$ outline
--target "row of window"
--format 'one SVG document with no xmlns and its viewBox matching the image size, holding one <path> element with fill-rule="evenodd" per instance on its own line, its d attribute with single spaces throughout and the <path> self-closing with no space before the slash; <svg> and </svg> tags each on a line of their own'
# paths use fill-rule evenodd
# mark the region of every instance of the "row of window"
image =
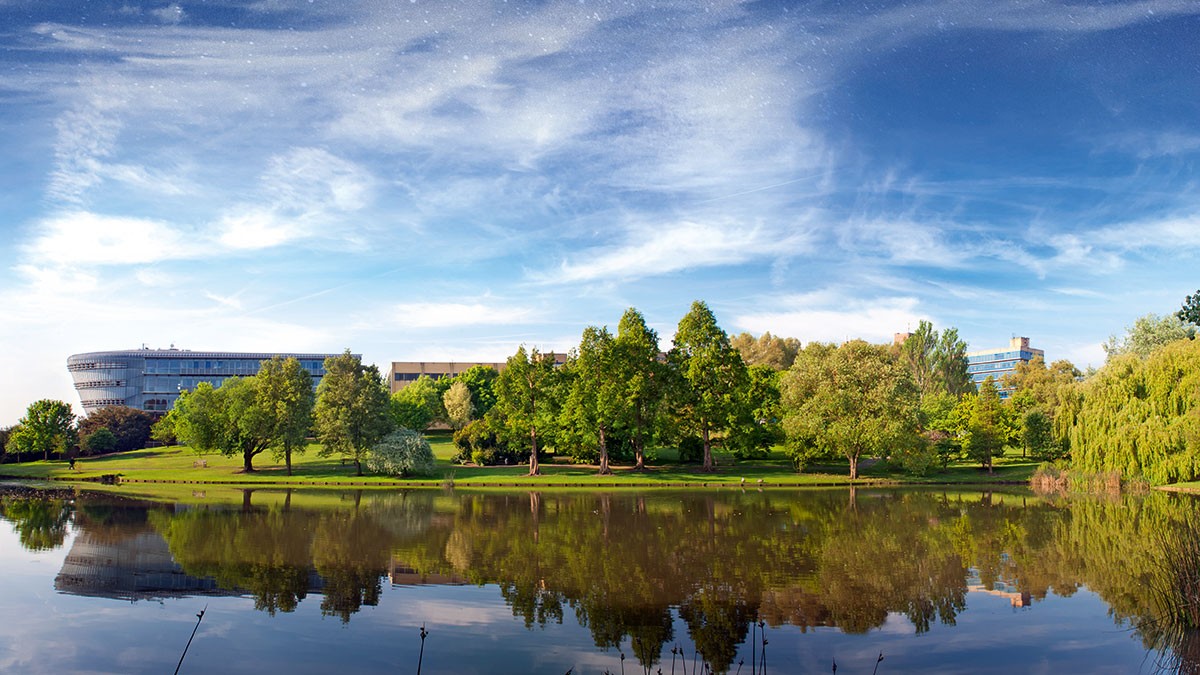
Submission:
<svg viewBox="0 0 1200 675">
<path fill-rule="evenodd" d="M 450 377 L 450 373 L 398 373 L 394 373 L 394 380 L 398 382 L 402 381 L 407 382 L 415 381 L 422 376 L 426 376 L 432 379 L 437 379 L 443 377 Z"/>
<path fill-rule="evenodd" d="M 1028 361 L 1038 354 L 1028 351 L 1012 351 L 987 354 L 969 355 L 967 359 L 969 363 L 976 363 L 1007 360 L 1017 360 Z"/>
<path fill-rule="evenodd" d="M 262 360 L 256 359 L 146 359 L 144 372 L 149 375 L 156 374 L 203 374 L 248 376 L 257 374 L 260 369 Z M 301 367 L 315 375 L 324 375 L 324 361 L 307 359 L 300 362 Z"/>
<path fill-rule="evenodd" d="M 74 382 L 74 387 L 78 390 L 97 388 L 120 387 L 125 386 L 125 380 L 93 380 L 91 381 Z"/>
<path fill-rule="evenodd" d="M 107 362 L 82 362 L 78 363 L 68 363 L 68 370 L 74 372 L 87 370 L 110 369 L 127 369 L 129 365 L 125 363 Z"/>
<path fill-rule="evenodd" d="M 124 399 L 84 399 L 82 403 L 85 408 L 109 406 L 118 406 L 126 404 Z"/>
</svg>

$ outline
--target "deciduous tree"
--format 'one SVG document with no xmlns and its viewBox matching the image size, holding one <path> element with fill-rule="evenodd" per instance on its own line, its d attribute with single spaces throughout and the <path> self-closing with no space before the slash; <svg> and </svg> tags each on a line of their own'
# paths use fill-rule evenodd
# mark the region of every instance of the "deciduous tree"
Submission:
<svg viewBox="0 0 1200 675">
<path fill-rule="evenodd" d="M 423 375 L 392 395 L 390 407 L 393 419 L 397 426 L 419 432 L 423 432 L 437 419 L 441 416 L 442 409 L 441 396 L 434 381 L 427 376 Z"/>
<path fill-rule="evenodd" d="M 443 407 L 446 413 L 447 423 L 456 431 L 462 429 L 475 418 L 475 409 L 471 392 L 467 384 L 456 377 L 442 398 Z"/>
<path fill-rule="evenodd" d="M 1161 316 L 1151 313 L 1137 319 L 1133 325 L 1128 327 L 1126 335 L 1119 339 L 1114 334 L 1103 346 L 1109 360 L 1116 356 L 1127 354 L 1132 354 L 1144 359 L 1157 349 L 1165 345 L 1179 340 L 1195 338 L 1196 327 L 1186 322 L 1177 315 Z"/>
<path fill-rule="evenodd" d="M 76 439 L 74 426 L 75 418 L 70 405 L 60 400 L 42 399 L 29 405 L 25 416 L 19 420 L 19 428 L 12 439 L 21 452 L 42 453 L 45 460 L 49 460 L 51 452 L 65 454 L 73 448 Z"/>
<path fill-rule="evenodd" d="M 918 429 L 917 389 L 906 366 L 897 359 L 889 348 L 856 340 L 835 348 L 828 345 L 811 345 L 799 354 L 793 368 L 785 374 L 781 383 L 784 427 L 795 446 L 815 449 L 826 454 L 842 454 L 849 462 L 851 480 L 857 478 L 859 460 L 865 456 L 885 457 L 893 449 L 913 442 Z"/>
<path fill-rule="evenodd" d="M 292 452 L 304 452 L 307 437 L 312 426 L 315 397 L 311 375 L 296 358 L 276 356 L 261 364 L 255 382 L 257 388 L 256 403 L 262 407 L 269 419 L 271 446 L 277 459 L 281 456 L 285 460 L 287 475 L 292 475 Z"/>
<path fill-rule="evenodd" d="M 154 418 L 150 413 L 127 406 L 106 406 L 89 414 L 78 423 L 79 435 L 82 439 L 89 436 L 101 428 L 106 428 L 113 433 L 116 441 L 114 452 L 124 452 L 144 448 L 150 439 Z"/>
<path fill-rule="evenodd" d="M 608 441 L 622 409 L 623 374 L 619 370 L 615 342 L 608 329 L 589 326 L 583 332 L 578 350 L 568 364 L 570 379 L 566 400 L 561 411 L 561 426 L 570 436 L 573 442 L 595 452 L 599 465 L 599 474 L 610 474 Z"/>
<path fill-rule="evenodd" d="M 529 475 L 540 475 L 538 462 L 539 442 L 553 428 L 557 410 L 555 398 L 556 376 L 553 354 L 542 354 L 537 348 L 527 351 L 523 344 L 514 355 L 508 359 L 505 370 L 498 375 L 495 384 L 496 401 L 492 410 L 497 430 L 503 430 L 506 441 L 522 445 L 527 442 L 530 450 L 529 463 Z"/>
<path fill-rule="evenodd" d="M 273 426 L 271 415 L 258 401 L 256 376 L 242 378 L 236 377 L 227 379 L 215 390 L 208 381 L 199 383 L 194 391 L 182 393 L 176 403 L 175 433 L 179 440 L 199 452 L 217 451 L 226 456 L 242 455 L 243 460 L 243 472 L 250 473 L 254 471 L 253 458 L 266 450 L 271 445 Z"/>
<path fill-rule="evenodd" d="M 364 366 L 359 358 L 347 350 L 343 355 L 327 358 L 324 365 L 326 372 L 317 390 L 317 400 L 314 411 L 315 429 L 324 447 L 323 454 L 339 454 L 354 461 L 357 475 L 362 475 L 362 463 L 370 449 L 393 429 L 393 422 L 389 414 L 389 393 L 376 365 Z"/>
</svg>

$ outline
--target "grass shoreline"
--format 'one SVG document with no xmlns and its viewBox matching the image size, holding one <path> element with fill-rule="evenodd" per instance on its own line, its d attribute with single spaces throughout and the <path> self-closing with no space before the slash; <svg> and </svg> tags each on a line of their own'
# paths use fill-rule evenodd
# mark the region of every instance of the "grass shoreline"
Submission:
<svg viewBox="0 0 1200 675">
<path fill-rule="evenodd" d="M 429 478 L 400 478 L 370 475 L 356 476 L 353 463 L 343 463 L 337 458 L 320 457 L 315 446 L 293 459 L 294 475 L 288 476 L 283 465 L 264 454 L 256 458 L 256 471 L 243 474 L 241 458 L 210 454 L 200 455 L 182 445 L 148 449 L 80 459 L 72 470 L 66 461 L 56 460 L 0 465 L 0 478 L 11 480 L 46 480 L 58 483 L 93 485 L 114 475 L 119 483 L 208 486 L 297 488 L 312 487 L 405 489 L 450 487 L 622 489 L 796 488 L 991 485 L 1001 486 L 1028 485 L 1037 463 L 1012 457 L 998 463 L 994 474 L 989 475 L 974 465 L 955 465 L 926 476 L 913 476 L 894 471 L 881 461 L 862 468 L 856 480 L 850 480 L 846 462 L 816 465 L 798 474 L 781 451 L 761 460 L 736 460 L 731 456 L 719 454 L 717 471 L 703 473 L 697 465 L 672 462 L 666 450 L 642 473 L 629 466 L 614 466 L 612 475 L 599 475 L 595 466 L 562 463 L 553 459 L 541 463 L 542 475 L 528 477 L 525 465 L 489 466 L 454 465 L 450 460 L 455 451 L 448 439 L 430 438 L 437 460 L 436 475 Z"/>
</svg>

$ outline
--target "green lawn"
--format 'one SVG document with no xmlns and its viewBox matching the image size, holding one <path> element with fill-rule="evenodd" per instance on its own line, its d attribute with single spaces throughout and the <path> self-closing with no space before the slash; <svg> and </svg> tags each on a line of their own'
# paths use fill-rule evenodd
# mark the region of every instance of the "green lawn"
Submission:
<svg viewBox="0 0 1200 675">
<path fill-rule="evenodd" d="M 455 465 L 450 462 L 455 450 L 447 433 L 428 436 L 437 461 L 437 476 L 425 479 L 398 479 L 374 475 L 356 476 L 354 464 L 335 457 L 319 457 L 319 446 L 310 446 L 305 454 L 293 456 L 294 476 L 287 476 L 284 466 L 265 453 L 255 457 L 255 472 L 244 474 L 240 457 L 226 457 L 216 454 L 199 455 L 183 446 L 148 449 L 80 460 L 73 471 L 61 460 L 0 465 L 0 476 L 76 481 L 95 480 L 104 475 L 119 475 L 122 481 L 178 482 L 187 484 L 334 485 L 349 485 L 385 487 L 398 485 L 513 486 L 647 487 L 664 486 L 753 486 L 774 486 L 849 485 L 848 468 L 844 462 L 811 467 L 803 473 L 796 473 L 782 452 L 777 451 L 765 460 L 736 461 L 731 455 L 717 454 L 717 472 L 702 473 L 697 465 L 676 463 L 673 450 L 661 451 L 645 472 L 634 472 L 629 466 L 615 466 L 612 476 L 598 476 L 595 467 L 547 461 L 541 463 L 542 476 L 529 477 L 525 465 L 483 467 Z M 920 478 L 891 470 L 882 461 L 862 470 L 857 484 L 1027 483 L 1036 467 L 1036 462 L 1016 459 L 999 460 L 993 476 L 973 465 L 956 465 Z"/>
</svg>

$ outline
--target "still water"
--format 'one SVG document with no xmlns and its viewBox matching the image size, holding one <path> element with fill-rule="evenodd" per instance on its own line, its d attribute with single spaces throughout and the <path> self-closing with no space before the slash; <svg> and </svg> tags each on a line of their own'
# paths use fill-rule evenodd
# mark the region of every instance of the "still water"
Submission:
<svg viewBox="0 0 1200 675">
<path fill-rule="evenodd" d="M 171 501 L 83 492 L 0 490 L 0 673 L 172 673 L 203 611 L 180 673 L 346 672 L 496 673 L 817 672 L 860 673 L 1132 673 L 1180 666 L 1180 640 L 1164 645 L 1152 589 L 1162 588 L 1159 535 L 1195 515 L 1192 499 L 1176 495 L 1044 499 L 1028 493 L 863 490 L 650 492 L 284 491 L 199 492 Z"/>
</svg>

